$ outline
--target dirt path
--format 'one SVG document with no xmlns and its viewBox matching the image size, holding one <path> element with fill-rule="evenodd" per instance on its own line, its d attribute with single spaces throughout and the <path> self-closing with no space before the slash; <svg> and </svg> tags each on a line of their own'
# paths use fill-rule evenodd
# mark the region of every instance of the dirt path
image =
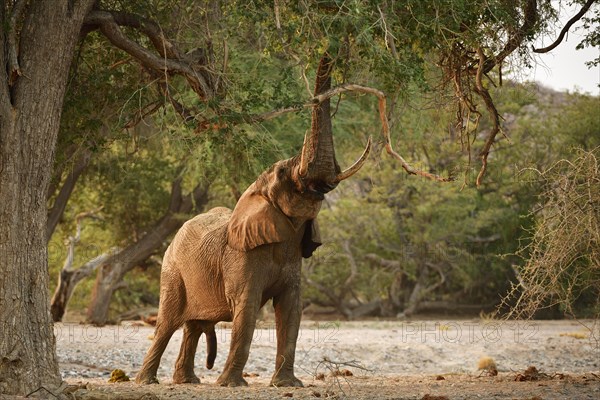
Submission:
<svg viewBox="0 0 600 400">
<path fill-rule="evenodd" d="M 98 328 L 84 325 L 64 324 L 56 326 L 58 352 L 64 377 L 78 399 L 167 399 L 310 398 L 420 399 L 429 398 L 469 399 L 473 398 L 496 399 L 600 399 L 600 365 L 599 328 L 588 321 L 523 321 L 507 322 L 463 320 L 398 322 L 397 321 L 337 323 L 327 322 L 303 322 L 298 345 L 296 363 L 297 374 L 307 387 L 298 389 L 267 387 L 274 368 L 275 344 L 274 323 L 262 322 L 257 330 L 246 369 L 249 388 L 222 388 L 214 385 L 227 355 L 231 331 L 225 324 L 217 329 L 219 352 L 214 368 L 210 371 L 204 368 L 205 349 L 201 341 L 196 361 L 196 372 L 203 382 L 199 385 L 173 385 L 170 378 L 181 340 L 181 330 L 175 334 L 164 355 L 158 373 L 160 385 L 138 386 L 130 382 L 112 384 L 106 383 L 111 371 L 119 367 L 133 378 L 139 369 L 153 332 L 153 328 L 131 324 Z M 477 369 L 482 356 L 493 360 L 498 374 Z M 348 370 L 341 376 L 332 376 L 335 369 Z M 535 371 L 524 372 L 530 366 L 535 366 Z"/>
</svg>

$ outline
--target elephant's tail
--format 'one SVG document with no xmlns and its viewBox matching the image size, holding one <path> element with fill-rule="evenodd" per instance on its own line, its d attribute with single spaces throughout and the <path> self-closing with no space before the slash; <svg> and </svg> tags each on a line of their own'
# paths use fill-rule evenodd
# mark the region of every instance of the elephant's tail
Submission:
<svg viewBox="0 0 600 400">
<path fill-rule="evenodd" d="M 215 331 L 214 324 L 205 328 L 204 332 L 206 336 L 207 348 L 207 356 L 206 365 L 207 369 L 212 369 L 217 353 L 217 340 Z"/>
</svg>

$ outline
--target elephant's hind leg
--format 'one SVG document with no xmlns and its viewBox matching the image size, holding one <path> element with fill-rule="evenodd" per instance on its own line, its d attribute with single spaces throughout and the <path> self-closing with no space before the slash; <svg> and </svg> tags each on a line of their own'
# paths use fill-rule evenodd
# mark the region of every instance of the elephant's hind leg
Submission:
<svg viewBox="0 0 600 400">
<path fill-rule="evenodd" d="M 182 342 L 178 358 L 176 362 L 174 375 L 173 376 L 173 383 L 200 383 L 200 379 L 194 374 L 194 359 L 199 339 L 203 331 L 201 321 L 194 320 L 190 320 L 185 322 Z"/>
<path fill-rule="evenodd" d="M 136 376 L 136 383 L 141 384 L 145 384 L 158 383 L 156 375 L 162 355 L 167 347 L 169 341 L 173 334 L 184 322 L 181 317 L 185 303 L 185 291 L 181 277 L 178 273 L 163 267 L 163 271 L 161 274 L 161 297 L 156 327 L 152 344 L 145 357 L 142 368 Z"/>
<path fill-rule="evenodd" d="M 164 352 L 171 337 L 178 327 L 167 324 L 162 324 L 158 321 L 152 344 L 145 357 L 142 368 L 136 376 L 136 383 L 141 384 L 149 384 L 158 383 L 158 380 L 156 376 L 161 357 Z"/>
</svg>

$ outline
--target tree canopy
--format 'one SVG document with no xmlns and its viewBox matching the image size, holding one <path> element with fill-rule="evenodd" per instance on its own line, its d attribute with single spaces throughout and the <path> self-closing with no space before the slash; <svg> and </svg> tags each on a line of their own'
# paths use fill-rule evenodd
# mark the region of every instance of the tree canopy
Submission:
<svg viewBox="0 0 600 400">
<path fill-rule="evenodd" d="M 153 302 L 120 295 L 118 289 L 137 282 L 125 276 L 136 267 L 151 271 L 170 236 L 187 217 L 215 204 L 232 206 L 243 190 L 266 165 L 297 152 L 309 123 L 307 110 L 315 104 L 311 84 L 319 59 L 326 50 L 335 58 L 334 136 L 344 162 L 372 135 L 378 148 L 396 156 L 395 162 L 374 156 L 370 174 L 342 189 L 322 216 L 328 221 L 335 257 L 324 260 L 336 266 L 326 271 L 318 262 L 307 267 L 308 294 L 316 301 L 332 304 L 351 317 L 359 306 L 415 311 L 419 302 L 443 287 L 445 293 L 469 291 L 475 299 L 496 288 L 486 287 L 482 264 L 499 276 L 513 270 L 511 262 L 487 255 L 517 250 L 511 239 L 521 223 L 519 217 L 533 202 L 505 173 L 520 156 L 535 154 L 541 171 L 567 146 L 576 145 L 593 152 L 597 120 L 591 116 L 598 98 L 568 98 L 574 106 L 558 114 L 503 88 L 504 72 L 532 65 L 533 41 L 546 34 L 554 40 L 561 3 L 547 0 L 436 1 L 234 1 L 222 2 L 185 0 L 44 2 L 3 0 L 0 7 L 0 65 L 0 272 L 0 393 L 26 394 L 44 384 L 55 384 L 59 378 L 47 307 L 48 263 L 55 278 L 62 263 L 68 273 L 81 264 L 97 274 L 88 319 L 105 324 L 114 292 L 121 302 Z M 599 7 L 594 1 L 573 0 L 586 33 L 580 46 L 598 46 Z M 410 174 L 458 179 L 457 186 L 438 187 L 420 177 L 408 182 L 400 167 Z M 539 106 L 555 136 L 546 134 L 535 114 L 521 111 Z M 322 288 L 341 279 L 346 289 L 324 298 Z M 464 252 L 465 240 L 478 244 L 476 250 Z M 381 129 L 389 124 L 390 137 L 381 137 Z M 441 228 L 459 221 L 451 234 Z M 356 278 L 374 271 L 369 282 Z M 357 95 L 349 85 L 362 85 Z"/>
</svg>

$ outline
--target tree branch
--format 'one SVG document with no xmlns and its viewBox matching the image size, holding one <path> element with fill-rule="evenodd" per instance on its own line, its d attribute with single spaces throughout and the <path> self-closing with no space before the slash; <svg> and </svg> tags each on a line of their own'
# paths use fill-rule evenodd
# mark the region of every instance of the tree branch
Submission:
<svg viewBox="0 0 600 400">
<path fill-rule="evenodd" d="M 454 181 L 453 177 L 443 177 L 414 168 L 399 154 L 393 148 L 391 142 L 389 124 L 387 118 L 386 96 L 383 92 L 375 88 L 353 84 L 344 84 L 321 93 L 315 96 L 308 102 L 303 104 L 275 110 L 260 114 L 242 116 L 238 122 L 232 122 L 229 124 L 244 123 L 253 123 L 265 121 L 282 115 L 291 112 L 297 112 L 306 108 L 311 108 L 320 103 L 337 95 L 350 91 L 370 94 L 376 96 L 379 100 L 379 114 L 382 125 L 382 134 L 384 138 L 385 146 L 387 153 L 396 159 L 400 161 L 401 165 L 406 172 L 412 175 L 417 175 L 441 182 Z M 203 122 L 197 129 L 197 133 L 210 128 L 221 128 L 228 123 L 224 124 L 218 118 Z"/>
<path fill-rule="evenodd" d="M 429 262 L 425 263 L 431 268 L 437 271 L 440 276 L 440 280 L 433 284 L 423 289 L 421 299 L 430 293 L 431 293 L 446 282 L 446 277 L 442 269 L 437 265 Z"/>
<path fill-rule="evenodd" d="M 80 239 L 82 227 L 82 219 L 90 217 L 94 218 L 96 213 L 101 210 L 101 207 L 95 210 L 79 214 L 76 218 L 76 232 L 74 236 L 69 237 L 67 244 L 67 255 L 59 276 L 59 280 L 51 301 L 51 312 L 54 322 L 60 321 L 64 315 L 66 310 L 66 306 L 73 292 L 76 285 L 83 279 L 90 275 L 112 255 L 117 250 L 113 249 L 109 252 L 94 258 L 79 268 L 75 269 L 73 267 L 75 247 Z"/>
<path fill-rule="evenodd" d="M 392 270 L 397 270 L 403 273 L 402 267 L 402 263 L 397 260 L 391 260 L 385 259 L 374 253 L 369 253 L 364 256 L 367 260 L 373 261 L 381 266 L 381 267 Z"/>
<path fill-rule="evenodd" d="M 166 74 L 178 74 L 184 76 L 188 81 L 192 89 L 198 94 L 201 99 L 205 100 L 213 96 L 213 90 L 201 72 L 201 70 L 209 71 L 202 63 L 206 61 L 197 54 L 190 56 L 182 56 L 175 45 L 166 39 L 158 26 L 152 22 L 133 14 L 94 10 L 86 16 L 84 23 L 84 31 L 98 29 L 106 36 L 109 41 L 138 60 L 145 67 Z M 147 35 L 161 56 L 161 58 L 127 37 L 120 28 L 120 24 L 138 29 Z"/>
<path fill-rule="evenodd" d="M 159 88 L 163 94 L 169 101 L 174 109 L 181 117 L 186 123 L 195 120 L 195 115 L 191 110 L 187 108 L 175 99 L 172 94 L 168 83 L 163 81 L 159 81 L 158 84 Z"/>
<path fill-rule="evenodd" d="M 479 58 L 479 65 L 478 72 L 475 79 L 475 92 L 483 99 L 492 121 L 493 126 L 479 155 L 482 163 L 480 170 L 476 179 L 476 185 L 479 187 L 486 172 L 487 168 L 487 160 L 489 153 L 497 135 L 500 131 L 500 116 L 490 95 L 487 89 L 483 86 L 482 79 L 484 69 L 485 57 L 480 46 L 477 51 Z"/>
<path fill-rule="evenodd" d="M 100 207 L 94 210 L 78 214 L 76 217 L 76 232 L 74 236 L 69 237 L 68 242 L 67 258 L 66 259 L 62 269 L 65 270 L 71 270 L 74 257 L 74 251 L 76 244 L 80 241 L 82 226 L 82 220 L 85 218 L 95 218 L 96 213 L 100 211 L 103 207 Z"/>
<path fill-rule="evenodd" d="M 48 211 L 47 230 L 46 235 L 47 241 L 49 241 L 65 210 L 66 205 L 79 178 L 88 166 L 91 159 L 91 154 L 88 149 L 84 149 L 82 154 L 79 157 L 75 165 L 66 178 L 62 185 L 58 194 L 54 200 L 53 207 Z"/>
<path fill-rule="evenodd" d="M 550 45 L 546 47 L 537 49 L 533 48 L 534 53 L 546 53 L 551 51 L 559 45 L 560 45 L 566 35 L 573 24 L 580 20 L 586 12 L 590 9 L 591 5 L 598 0 L 588 0 L 582 7 L 580 11 L 573 17 L 571 18 L 563 28 L 560 33 L 556 40 Z"/>
<path fill-rule="evenodd" d="M 505 46 L 497 55 L 487 58 L 485 61 L 483 72 L 485 74 L 489 72 L 497 65 L 503 62 L 506 57 L 508 56 L 521 45 L 526 36 L 534 27 L 538 19 L 537 6 L 537 0 L 525 0 L 526 2 L 524 9 L 523 24 L 515 31 L 510 36 Z"/>
<path fill-rule="evenodd" d="M 382 9 L 378 4 L 377 8 L 379 12 L 381 21 L 382 21 L 382 25 L 384 32 L 384 37 L 386 44 L 386 46 L 390 51 L 394 59 L 398 60 L 399 59 L 397 51 L 395 44 L 394 37 L 390 32 L 387 25 L 384 13 Z M 383 2 L 383 8 L 387 10 L 387 2 Z"/>
<path fill-rule="evenodd" d="M 157 111 L 165 104 L 161 101 L 155 101 L 144 106 L 139 108 L 131 118 L 123 127 L 125 129 L 129 129 L 134 127 L 137 125 L 147 117 L 153 114 Z"/>
<path fill-rule="evenodd" d="M 377 89 L 354 84 L 344 84 L 322 93 L 316 96 L 312 99 L 313 104 L 322 102 L 326 99 L 348 91 L 353 91 L 375 95 L 379 100 L 379 114 L 382 125 L 382 132 L 384 139 L 387 153 L 399 161 L 406 172 L 412 175 L 417 175 L 441 182 L 446 182 L 454 180 L 450 177 L 446 178 L 414 168 L 399 154 L 392 147 L 386 111 L 386 97 L 384 93 Z"/>
</svg>

